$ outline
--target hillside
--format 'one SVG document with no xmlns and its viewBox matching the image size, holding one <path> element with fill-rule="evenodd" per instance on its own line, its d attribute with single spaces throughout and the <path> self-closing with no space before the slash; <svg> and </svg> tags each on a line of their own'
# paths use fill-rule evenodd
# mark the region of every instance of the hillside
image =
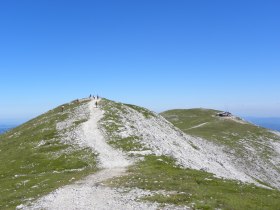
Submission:
<svg viewBox="0 0 280 210">
<path fill-rule="evenodd" d="M 193 129 L 203 128 L 206 122 L 202 115 L 195 118 L 193 113 L 192 120 L 188 120 L 186 115 L 170 112 L 163 113 L 174 125 L 161 116 L 144 108 L 133 105 L 119 103 L 104 99 L 98 102 L 98 108 L 95 107 L 95 100 L 84 99 L 63 105 L 65 110 L 58 107 L 0 136 L 0 172 L 0 205 L 1 209 L 38 209 L 193 209 L 277 209 L 280 205 L 280 191 L 271 188 L 278 188 L 279 181 L 273 175 L 271 180 L 266 180 L 269 171 L 279 174 L 278 166 L 267 161 L 271 159 L 277 161 L 279 157 L 279 152 L 270 150 L 258 144 L 259 150 L 269 151 L 265 157 L 254 154 L 258 161 L 250 163 L 249 167 L 258 166 L 260 160 L 267 164 L 263 170 L 255 170 L 253 174 L 248 173 L 241 165 L 247 163 L 246 156 L 241 156 L 237 159 L 243 164 L 236 163 L 236 143 L 225 144 L 220 140 L 228 137 L 222 131 L 215 134 L 220 138 L 215 138 L 187 132 Z M 262 134 L 268 134 L 264 138 L 269 138 L 274 145 L 279 143 L 278 137 L 264 129 Z M 245 150 L 250 153 L 254 144 L 248 146 L 243 141 Z M 233 122 L 248 126 L 246 122 L 234 118 Z M 232 148 L 232 154 L 227 153 Z M 242 128 L 239 135 L 243 135 Z M 209 122 L 212 117 L 210 113 Z"/>
<path fill-rule="evenodd" d="M 42 115 L 16 128 L 15 128 L 0 136 L 0 191 L 0 209 L 14 209 L 14 207 L 22 203 L 41 196 L 52 191 L 57 188 L 96 171 L 96 156 L 92 151 L 85 147 L 80 147 L 68 141 L 66 134 L 70 134 L 74 135 L 80 124 L 88 119 L 88 113 L 84 112 L 87 101 L 78 104 L 74 103 L 64 104 L 65 111 L 61 113 L 61 106 Z"/>
<path fill-rule="evenodd" d="M 280 151 L 280 136 L 264 128 L 256 126 L 239 118 L 234 116 L 230 117 L 219 117 L 215 115 L 221 111 L 205 109 L 192 109 L 188 110 L 172 110 L 162 113 L 163 116 L 177 127 L 186 133 L 206 139 L 218 145 L 223 146 L 223 151 L 228 154 L 235 166 L 260 182 L 276 188 L 280 190 L 280 159 L 279 155 Z"/>
</svg>

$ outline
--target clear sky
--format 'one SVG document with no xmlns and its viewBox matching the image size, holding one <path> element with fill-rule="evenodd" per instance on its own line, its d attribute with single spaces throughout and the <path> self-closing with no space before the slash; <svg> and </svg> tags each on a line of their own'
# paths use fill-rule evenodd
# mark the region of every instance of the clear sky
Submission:
<svg viewBox="0 0 280 210">
<path fill-rule="evenodd" d="M 110 99 L 143 106 L 158 112 L 174 108 L 184 108 L 201 107 L 228 110 L 241 116 L 280 116 L 280 1 L 262 0 L 120 0 L 23 0 L 0 1 L 0 122 L 22 122 L 65 102 L 97 93 Z"/>
</svg>

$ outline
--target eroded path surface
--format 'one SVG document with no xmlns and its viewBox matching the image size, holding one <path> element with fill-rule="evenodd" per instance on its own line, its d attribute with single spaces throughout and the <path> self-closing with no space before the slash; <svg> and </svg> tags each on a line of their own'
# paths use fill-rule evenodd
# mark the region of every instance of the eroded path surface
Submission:
<svg viewBox="0 0 280 210">
<path fill-rule="evenodd" d="M 98 158 L 100 167 L 103 168 L 126 167 L 132 163 L 121 151 L 115 149 L 109 145 L 106 141 L 99 128 L 98 127 L 98 123 L 103 117 L 103 112 L 100 108 L 96 108 L 95 105 L 95 100 L 92 100 L 89 104 L 90 116 L 89 120 L 83 124 L 82 128 L 83 132 L 83 136 L 80 137 L 82 141 L 84 141 L 86 145 L 90 147 L 98 153 Z"/>
<path fill-rule="evenodd" d="M 39 209 L 74 210 L 81 209 L 85 210 L 94 209 L 106 210 L 113 209 L 119 210 L 130 209 L 140 210 L 141 209 L 157 209 L 157 204 L 151 203 L 143 203 L 135 201 L 138 197 L 144 196 L 150 194 L 144 191 L 138 190 L 134 190 L 130 192 L 125 192 L 121 189 L 117 189 L 104 186 L 101 182 L 114 177 L 123 175 L 125 172 L 125 168 L 111 168 L 109 169 L 105 169 L 95 174 L 89 176 L 85 179 L 77 182 L 74 184 L 63 187 L 40 199 L 34 204 L 22 209 Z"/>
</svg>

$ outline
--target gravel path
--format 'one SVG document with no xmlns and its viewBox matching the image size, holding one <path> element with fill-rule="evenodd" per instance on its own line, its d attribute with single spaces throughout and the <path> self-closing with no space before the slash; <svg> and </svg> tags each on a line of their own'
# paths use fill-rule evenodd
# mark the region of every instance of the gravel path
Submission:
<svg viewBox="0 0 280 210">
<path fill-rule="evenodd" d="M 127 166 L 131 164 L 132 162 L 128 160 L 122 152 L 111 147 L 106 141 L 99 128 L 98 129 L 98 124 L 99 120 L 101 120 L 103 116 L 103 111 L 100 109 L 95 107 L 95 100 L 92 100 L 89 104 L 90 116 L 89 120 L 83 124 L 82 129 L 84 134 L 83 137 L 83 141 L 86 142 L 87 146 L 88 146 L 94 149 L 98 154 L 99 164 L 101 168 L 127 167 Z"/>
<path fill-rule="evenodd" d="M 32 209 L 37 210 L 41 209 L 52 210 L 76 210 L 80 209 L 87 210 L 93 209 L 104 210 L 122 210 L 126 209 L 128 210 L 153 209 L 157 209 L 158 205 L 154 203 L 142 203 L 134 201 L 139 197 L 149 194 L 149 193 L 144 191 L 138 190 L 134 190 L 128 193 L 122 192 L 124 190 L 112 188 L 104 186 L 101 182 L 114 177 L 123 175 L 125 172 L 125 168 L 111 168 L 109 169 L 105 169 L 95 174 L 89 176 L 85 179 L 77 182 L 74 184 L 63 187 L 40 199 L 35 203 L 31 206 L 23 207 L 25 206 L 19 206 L 18 209 Z"/>
</svg>

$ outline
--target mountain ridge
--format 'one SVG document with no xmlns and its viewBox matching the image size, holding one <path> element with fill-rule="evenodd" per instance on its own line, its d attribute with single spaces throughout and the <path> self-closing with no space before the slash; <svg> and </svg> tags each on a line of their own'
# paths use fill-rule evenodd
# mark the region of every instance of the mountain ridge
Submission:
<svg viewBox="0 0 280 210">
<path fill-rule="evenodd" d="M 121 209 L 121 205 L 128 205 L 132 209 L 155 209 L 164 204 L 165 208 L 180 209 L 198 208 L 213 209 L 217 208 L 226 209 L 241 209 L 246 205 L 256 209 L 260 200 L 266 199 L 262 204 L 263 209 L 271 209 L 278 204 L 279 190 L 274 190 L 275 182 L 268 182 L 263 177 L 253 176 L 243 169 L 236 167 L 235 159 L 231 159 L 224 147 L 213 140 L 188 132 L 196 130 L 203 129 L 212 123 L 201 125 L 201 119 L 195 122 L 185 123 L 191 129 L 187 131 L 154 112 L 138 106 L 115 102 L 105 99 L 98 101 L 98 108 L 95 107 L 95 99 L 82 99 L 58 107 L 0 136 L 0 150 L 5 147 L 9 150 L 13 150 L 11 146 L 30 148 L 28 153 L 23 153 L 19 150 L 23 160 L 28 160 L 20 163 L 16 156 L 10 156 L 4 149 L 0 154 L 1 158 L 6 156 L 7 165 L 0 165 L 0 178 L 12 184 L 10 188 L 2 184 L 1 188 L 8 192 L 12 192 L 17 184 L 18 188 L 14 193 L 8 193 L 0 201 L 0 207 L 17 206 L 18 209 L 27 209 L 50 208 L 63 209 L 64 204 L 69 209 L 79 208 L 79 202 L 73 202 L 76 198 L 92 208 L 102 205 L 109 206 L 114 205 Z M 109 179 L 95 182 L 97 176 L 96 171 L 113 174 L 116 167 L 121 169 L 122 173 L 117 173 Z M 45 168 L 44 173 L 53 178 L 49 180 L 41 174 L 41 167 L 46 166 L 56 161 L 58 165 Z M 109 203 L 95 203 L 93 198 L 100 191 L 104 197 L 97 202 L 108 200 Z M 66 197 L 63 189 L 73 189 Z M 11 158 L 18 166 L 8 163 Z M 89 188 L 95 193 L 85 194 Z M 27 167 L 25 171 L 20 172 L 20 167 Z M 123 156 L 129 163 L 123 164 Z M 36 181 L 36 176 L 42 176 L 40 180 Z M 13 179 L 9 178 L 12 174 L 17 176 Z M 249 125 L 232 121 L 243 126 Z M 238 196 L 237 192 L 242 193 L 242 198 Z M 3 173 L 6 167 L 8 173 Z M 268 169 L 270 170 L 271 165 L 267 165 Z M 265 171 L 256 171 L 261 174 Z M 175 118 L 181 118 L 182 114 Z M 224 132 L 221 136 L 227 136 Z M 116 161 L 120 157 L 122 161 Z M 93 182 L 97 184 L 89 186 Z M 29 189 L 27 194 L 25 189 Z M 116 152 L 117 156 L 112 155 Z M 192 128 L 198 125 L 202 126 Z"/>
</svg>

